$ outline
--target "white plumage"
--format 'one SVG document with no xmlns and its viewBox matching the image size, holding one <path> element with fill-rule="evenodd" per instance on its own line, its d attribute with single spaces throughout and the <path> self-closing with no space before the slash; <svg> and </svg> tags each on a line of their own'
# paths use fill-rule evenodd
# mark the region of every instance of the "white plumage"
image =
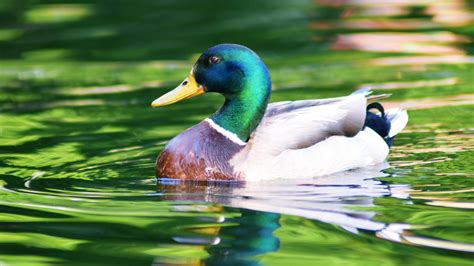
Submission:
<svg viewBox="0 0 474 266">
<path fill-rule="evenodd" d="M 318 100 L 273 103 L 269 105 L 262 121 L 252 135 L 247 145 L 238 153 L 234 156 L 230 162 L 236 172 L 245 174 L 245 180 L 250 181 L 265 180 L 281 178 L 310 178 L 361 167 L 369 166 L 384 162 L 389 152 L 389 147 L 381 136 L 368 127 L 364 127 L 367 100 L 366 94 L 356 93 L 346 97 Z M 406 111 L 396 110 L 391 110 L 386 113 L 393 126 L 389 136 L 393 136 L 404 128 L 408 119 Z"/>
</svg>

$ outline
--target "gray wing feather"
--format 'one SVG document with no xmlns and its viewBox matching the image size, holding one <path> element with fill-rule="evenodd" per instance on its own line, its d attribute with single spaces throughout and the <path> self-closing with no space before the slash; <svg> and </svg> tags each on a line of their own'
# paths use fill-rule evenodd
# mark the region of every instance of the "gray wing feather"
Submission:
<svg viewBox="0 0 474 266">
<path fill-rule="evenodd" d="M 251 136 L 251 148 L 255 150 L 276 154 L 288 149 L 300 149 L 309 147 L 331 136 L 346 136 L 351 137 L 356 135 L 363 127 L 365 120 L 366 99 L 364 95 L 352 95 L 346 97 L 318 100 L 287 102 L 272 104 L 269 106 L 260 125 Z"/>
<path fill-rule="evenodd" d="M 328 104 L 343 100 L 347 98 L 347 97 L 342 97 L 322 99 L 308 100 L 289 101 L 272 103 L 268 105 L 265 115 L 265 117 L 269 117 L 283 113 L 292 111 L 297 109 L 316 106 L 321 105 Z"/>
</svg>

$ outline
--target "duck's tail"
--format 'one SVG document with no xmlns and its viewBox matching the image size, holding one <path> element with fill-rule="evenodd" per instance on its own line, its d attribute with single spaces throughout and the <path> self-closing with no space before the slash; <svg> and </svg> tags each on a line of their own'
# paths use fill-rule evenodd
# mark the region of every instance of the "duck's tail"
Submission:
<svg viewBox="0 0 474 266">
<path fill-rule="evenodd" d="M 398 108 L 385 111 L 382 105 L 377 102 L 372 102 L 367 107 L 367 113 L 364 127 L 366 126 L 372 129 L 376 132 L 385 140 L 389 147 L 391 146 L 394 138 L 398 133 L 402 131 L 407 124 L 408 120 L 408 115 L 406 111 Z M 369 111 L 369 110 L 375 109 L 379 111 L 379 115 Z"/>
</svg>

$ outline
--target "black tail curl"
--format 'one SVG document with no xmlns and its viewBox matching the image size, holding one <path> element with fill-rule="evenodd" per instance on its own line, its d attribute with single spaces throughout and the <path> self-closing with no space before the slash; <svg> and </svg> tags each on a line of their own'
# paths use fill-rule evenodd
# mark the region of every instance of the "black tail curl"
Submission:
<svg viewBox="0 0 474 266">
<path fill-rule="evenodd" d="M 373 130 L 378 134 L 385 140 L 389 147 L 392 145 L 393 138 L 390 138 L 389 135 L 391 124 L 387 118 L 385 114 L 384 107 L 378 102 L 373 102 L 368 105 L 366 111 L 367 111 L 365 123 L 364 128 L 367 126 Z M 369 111 L 373 109 L 379 110 L 380 114 L 376 114 Z"/>
</svg>

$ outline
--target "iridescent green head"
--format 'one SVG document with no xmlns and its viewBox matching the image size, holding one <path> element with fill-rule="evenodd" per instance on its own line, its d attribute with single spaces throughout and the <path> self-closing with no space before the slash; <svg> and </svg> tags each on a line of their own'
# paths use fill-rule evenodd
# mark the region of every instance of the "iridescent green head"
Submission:
<svg viewBox="0 0 474 266">
<path fill-rule="evenodd" d="M 201 55 L 193 67 L 193 73 L 198 84 L 204 85 L 206 92 L 217 92 L 222 94 L 227 97 L 253 97 L 257 94 L 268 94 L 270 90 L 270 78 L 266 67 L 257 54 L 248 48 L 240 45 L 232 44 L 222 44 L 210 48 Z"/>
<path fill-rule="evenodd" d="M 227 130 L 235 134 L 243 141 L 247 141 L 250 135 L 260 122 L 266 109 L 271 89 L 271 83 L 269 74 L 267 68 L 258 55 L 248 48 L 240 45 L 232 44 L 221 44 L 210 48 L 203 53 L 196 62 L 190 74 L 184 82 L 174 90 L 164 95 L 152 103 L 152 106 L 161 106 L 169 104 L 198 95 L 205 92 L 214 92 L 222 94 L 225 98 L 225 104 L 210 118 L 217 124 Z"/>
</svg>

